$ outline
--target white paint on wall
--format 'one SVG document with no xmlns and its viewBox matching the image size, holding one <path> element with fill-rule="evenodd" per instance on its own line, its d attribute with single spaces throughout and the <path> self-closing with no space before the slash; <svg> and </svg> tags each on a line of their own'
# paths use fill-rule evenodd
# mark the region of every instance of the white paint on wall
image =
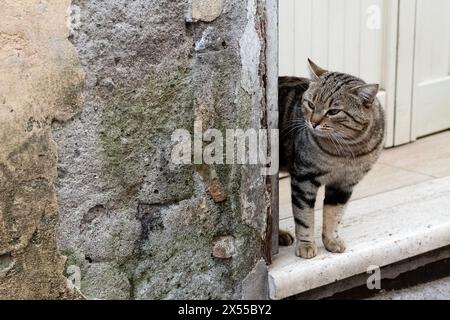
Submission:
<svg viewBox="0 0 450 320">
<path fill-rule="evenodd" d="M 250 94 L 254 94 L 255 88 L 259 88 L 259 77 L 258 73 L 260 62 L 261 45 L 259 36 L 256 30 L 255 20 L 256 12 L 256 0 L 248 0 L 247 11 L 247 24 L 243 35 L 240 40 L 240 48 L 242 68 L 242 75 L 241 84 L 243 89 Z"/>
</svg>

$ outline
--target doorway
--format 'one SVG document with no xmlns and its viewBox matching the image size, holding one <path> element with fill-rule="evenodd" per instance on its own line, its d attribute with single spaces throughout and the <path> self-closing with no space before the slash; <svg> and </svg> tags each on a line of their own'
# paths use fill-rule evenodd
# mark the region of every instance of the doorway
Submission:
<svg viewBox="0 0 450 320">
<path fill-rule="evenodd" d="M 372 171 L 355 190 L 343 227 L 349 240 L 351 250 L 341 255 L 333 255 L 320 248 L 318 258 L 307 261 L 297 258 L 290 248 L 282 248 L 270 268 L 270 278 L 271 298 L 282 298 L 328 284 L 334 281 L 366 272 L 368 264 L 386 265 L 446 246 L 450 244 L 447 236 L 437 239 L 433 234 L 447 234 L 450 230 L 449 202 L 443 197 L 438 199 L 436 195 L 450 193 L 450 168 L 448 164 L 450 139 L 450 42 L 450 0 L 434 0 L 432 5 L 424 0 L 279 0 L 279 76 L 309 77 L 307 66 L 308 57 L 326 69 L 349 73 L 360 77 L 370 83 L 380 83 L 381 90 L 378 97 L 386 113 L 386 150 Z M 279 226 L 285 230 L 293 231 L 289 176 L 280 173 L 279 214 Z M 318 196 L 316 218 L 320 227 L 320 210 L 323 194 L 323 189 Z M 432 238 L 437 241 L 424 248 L 424 240 Z M 441 220 L 429 223 L 437 213 L 441 214 Z M 421 198 L 427 190 L 432 190 L 428 199 Z M 411 212 L 417 212 L 417 218 L 411 217 Z M 401 223 L 407 220 L 409 228 Z M 407 248 L 402 250 L 400 243 Z M 431 203 L 436 205 L 432 210 Z"/>
<path fill-rule="evenodd" d="M 310 57 L 322 67 L 355 75 L 371 83 L 378 83 L 382 86 L 378 98 L 385 109 L 387 118 L 386 147 L 393 147 L 414 141 L 418 138 L 450 128 L 450 23 L 450 0 L 437 0 L 432 3 L 422 0 L 279 0 L 279 76 L 308 76 L 306 59 Z"/>
</svg>

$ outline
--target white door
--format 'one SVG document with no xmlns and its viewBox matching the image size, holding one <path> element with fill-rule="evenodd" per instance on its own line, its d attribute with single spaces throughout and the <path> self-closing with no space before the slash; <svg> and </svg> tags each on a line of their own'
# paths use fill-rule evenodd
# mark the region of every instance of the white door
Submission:
<svg viewBox="0 0 450 320">
<path fill-rule="evenodd" d="M 417 0 L 415 51 L 413 101 L 413 108 L 412 117 L 413 121 L 412 130 L 412 140 L 419 137 L 450 128 L 450 0 Z"/>
<path fill-rule="evenodd" d="M 307 76 L 308 72 L 306 59 L 309 57 L 322 67 L 335 71 L 347 72 L 361 77 L 370 82 L 382 83 L 383 63 L 383 41 L 384 30 L 383 21 L 385 0 L 279 0 L 280 18 L 280 75 Z M 375 18 L 369 20 L 370 16 Z"/>
<path fill-rule="evenodd" d="M 399 29 L 396 101 L 395 110 L 395 125 L 394 144 L 398 145 L 410 142 L 421 137 L 450 128 L 450 0 L 400 0 L 399 9 Z"/>
</svg>

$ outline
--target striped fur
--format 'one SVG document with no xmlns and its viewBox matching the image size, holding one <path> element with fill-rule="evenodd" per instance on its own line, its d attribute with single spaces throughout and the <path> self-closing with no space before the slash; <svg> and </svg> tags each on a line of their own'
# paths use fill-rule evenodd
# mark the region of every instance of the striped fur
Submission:
<svg viewBox="0 0 450 320">
<path fill-rule="evenodd" d="M 378 158 L 383 146 L 384 136 L 384 114 L 376 95 L 378 91 L 378 85 L 368 85 L 363 80 L 347 74 L 327 71 L 310 62 L 311 80 L 303 78 L 285 77 L 279 79 L 280 141 L 280 165 L 290 172 L 294 221 L 296 225 L 296 255 L 305 258 L 313 258 L 317 252 L 314 240 L 314 206 L 319 186 L 325 186 L 326 190 L 323 213 L 324 219 L 322 237 L 325 247 L 332 252 L 344 252 L 346 243 L 338 235 L 338 228 L 354 188 L 369 171 Z"/>
</svg>

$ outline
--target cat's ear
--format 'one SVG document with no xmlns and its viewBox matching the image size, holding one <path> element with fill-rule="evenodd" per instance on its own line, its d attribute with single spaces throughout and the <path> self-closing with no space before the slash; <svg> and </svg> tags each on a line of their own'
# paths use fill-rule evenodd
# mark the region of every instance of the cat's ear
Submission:
<svg viewBox="0 0 450 320">
<path fill-rule="evenodd" d="M 361 98 L 363 99 L 365 105 L 370 107 L 374 102 L 379 91 L 380 86 L 377 84 L 367 84 L 359 86 L 358 86 L 352 89 L 351 91 Z"/>
<path fill-rule="evenodd" d="M 329 71 L 323 69 L 317 65 L 310 59 L 308 57 L 308 62 L 310 73 L 311 79 L 312 81 L 316 81 L 323 75 Z"/>
</svg>

